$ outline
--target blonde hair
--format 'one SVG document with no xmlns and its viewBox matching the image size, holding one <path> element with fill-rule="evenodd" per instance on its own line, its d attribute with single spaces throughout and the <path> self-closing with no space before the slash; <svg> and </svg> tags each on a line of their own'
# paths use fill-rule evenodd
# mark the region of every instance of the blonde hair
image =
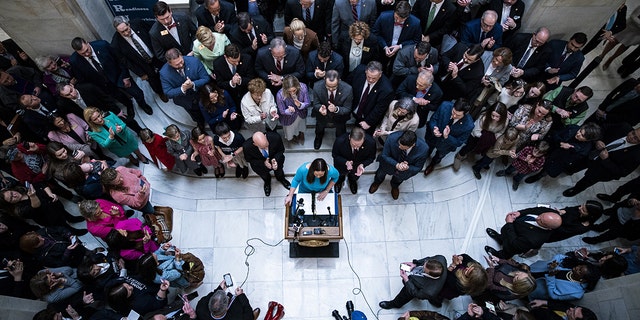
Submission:
<svg viewBox="0 0 640 320">
<path fill-rule="evenodd" d="M 176 137 L 177 134 L 181 132 L 180 131 L 178 127 L 174 124 L 172 124 L 165 128 L 165 130 L 164 135 L 171 139 Z"/>
<path fill-rule="evenodd" d="M 471 296 L 475 296 L 483 292 L 486 288 L 488 284 L 488 275 L 485 269 L 477 262 L 474 261 L 467 264 L 466 268 L 460 268 L 455 271 L 455 275 L 458 283 L 463 292 Z M 470 268 L 473 268 L 467 275 L 465 271 Z"/>
<path fill-rule="evenodd" d="M 285 76 L 282 82 L 282 86 L 283 94 L 284 97 L 288 97 L 289 94 L 288 89 L 295 87 L 297 91 L 297 94 L 299 94 L 301 89 L 301 86 L 299 81 L 296 76 L 290 75 L 286 75 L 288 76 Z"/>
<path fill-rule="evenodd" d="M 91 118 L 95 112 L 101 113 L 101 110 L 97 108 L 93 107 L 87 107 L 83 112 L 83 116 L 85 121 L 94 132 L 97 132 L 102 130 L 102 126 L 96 124 L 91 121 Z"/>
<path fill-rule="evenodd" d="M 196 32 L 196 39 L 202 44 L 207 47 L 211 46 L 215 44 L 215 38 L 213 34 L 212 30 L 205 26 L 199 26 Z"/>
<path fill-rule="evenodd" d="M 357 35 L 362 35 L 366 40 L 370 35 L 370 31 L 369 27 L 365 22 L 361 21 L 357 21 L 353 23 L 353 24 L 349 26 L 349 34 L 350 38 L 354 38 Z"/>
<path fill-rule="evenodd" d="M 299 20 L 298 18 L 294 18 L 291 22 L 289 26 L 290 28 L 292 33 L 296 31 L 301 30 L 305 31 L 305 35 L 306 33 L 306 27 L 303 21 Z"/>
<path fill-rule="evenodd" d="M 533 291 L 536 287 L 536 281 L 530 273 L 526 273 L 527 277 L 519 279 L 515 279 L 510 283 L 504 279 L 500 279 L 499 284 L 510 290 L 513 294 L 519 296 L 517 297 L 522 297 L 526 296 Z M 508 273 L 509 276 L 514 277 L 518 271 Z"/>
<path fill-rule="evenodd" d="M 250 80 L 247 85 L 248 91 L 251 93 L 263 93 L 266 89 L 266 84 L 264 80 L 260 78 L 255 78 L 251 80 Z"/>
</svg>

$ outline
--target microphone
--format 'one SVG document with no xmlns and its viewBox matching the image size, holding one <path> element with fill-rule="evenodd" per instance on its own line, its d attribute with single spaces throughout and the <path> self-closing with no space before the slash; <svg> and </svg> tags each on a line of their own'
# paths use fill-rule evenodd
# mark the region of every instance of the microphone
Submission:
<svg viewBox="0 0 640 320">
<path fill-rule="evenodd" d="M 352 316 L 352 312 L 354 311 L 354 305 L 352 301 L 350 300 L 346 302 L 346 308 L 348 316 L 348 319 L 351 320 Z"/>
<path fill-rule="evenodd" d="M 317 220 L 316 215 L 316 193 L 314 192 L 311 193 L 312 199 L 311 209 L 312 211 L 313 217 L 313 221 L 315 221 Z"/>
<path fill-rule="evenodd" d="M 335 310 L 333 310 L 332 315 L 333 316 L 335 320 L 343 320 L 341 314 L 340 316 L 339 311 Z"/>
</svg>

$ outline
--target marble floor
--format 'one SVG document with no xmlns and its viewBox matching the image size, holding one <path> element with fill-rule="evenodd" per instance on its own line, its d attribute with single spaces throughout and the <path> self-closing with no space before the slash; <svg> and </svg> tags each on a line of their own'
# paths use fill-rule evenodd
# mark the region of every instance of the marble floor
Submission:
<svg viewBox="0 0 640 320">
<path fill-rule="evenodd" d="M 245 180 L 230 177 L 219 179 L 209 177 L 197 178 L 168 173 L 149 165 L 141 168 L 153 187 L 152 203 L 175 208 L 173 242 L 184 251 L 192 252 L 204 261 L 207 273 L 203 285 L 197 289 L 202 297 L 216 287 L 225 273 L 231 273 L 236 286 L 241 285 L 253 306 L 266 310 L 269 301 L 274 300 L 284 304 L 288 319 L 330 319 L 332 310 L 336 309 L 345 314 L 345 302 L 349 300 L 370 319 L 396 319 L 406 310 L 425 309 L 435 310 L 452 318 L 458 312 L 465 312 L 468 297 L 456 298 L 437 309 L 425 301 L 414 301 L 399 310 L 379 310 L 378 301 L 391 299 L 401 288 L 398 266 L 399 262 L 441 253 L 450 259 L 452 254 L 467 253 L 483 263 L 483 247 L 487 244 L 498 245 L 483 232 L 486 227 L 498 229 L 503 225 L 505 213 L 545 203 L 560 208 L 579 204 L 601 192 L 611 193 L 621 182 L 600 183 L 575 197 L 564 198 L 561 191 L 571 186 L 581 177 L 582 173 L 555 179 L 546 178 L 535 184 L 522 184 L 517 192 L 511 189 L 511 178 L 495 177 L 495 172 L 505 166 L 496 162 L 480 181 L 473 177 L 469 163 L 464 163 L 460 171 L 454 173 L 450 167 L 453 158 L 451 154 L 427 179 L 421 173 L 402 184 L 400 198 L 397 202 L 391 198 L 388 178 L 376 194 L 368 194 L 367 189 L 373 179 L 372 170 L 362 177 L 358 194 L 353 195 L 346 189 L 342 196 L 344 240 L 339 242 L 340 258 L 289 258 L 289 244 L 283 240 L 285 208 L 282 203 L 287 191 L 275 182 L 271 196 L 264 198 L 261 180 L 253 174 Z M 608 92 L 621 81 L 618 76 L 597 69 L 583 84 L 592 86 L 596 93 L 590 103 L 592 112 Z M 308 140 L 306 147 L 299 146 L 287 153 L 286 171 L 290 177 L 299 165 L 318 156 L 331 157 L 327 139 L 320 151 L 313 151 Z M 521 260 L 530 262 L 585 245 L 578 236 L 560 243 L 545 245 L 536 257 Z M 173 118 L 159 111 L 176 107 L 156 100 L 156 114 L 152 117 L 141 114 L 141 121 L 158 132 L 171 121 L 160 117 Z M 89 245 L 99 245 L 89 236 L 84 236 Z M 605 242 L 597 246 L 586 246 L 593 249 L 613 245 Z M 142 84 L 148 97 L 152 97 L 147 84 Z M 188 124 L 191 120 L 183 113 L 181 121 Z M 309 137 L 313 137 L 312 129 L 308 129 Z M 610 70 L 618 68 L 615 61 Z"/>
</svg>

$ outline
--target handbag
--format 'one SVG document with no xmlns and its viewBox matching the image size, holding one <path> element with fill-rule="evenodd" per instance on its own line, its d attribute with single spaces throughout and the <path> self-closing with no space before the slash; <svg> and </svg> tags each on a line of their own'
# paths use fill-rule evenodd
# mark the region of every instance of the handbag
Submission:
<svg viewBox="0 0 640 320">
<path fill-rule="evenodd" d="M 146 223 L 153 231 L 155 240 L 159 243 L 166 243 L 172 239 L 171 230 L 172 232 L 173 209 L 169 207 L 154 206 L 155 214 L 145 214 L 144 217 Z"/>
<path fill-rule="evenodd" d="M 197 284 L 203 281 L 205 275 L 205 271 L 204 266 L 201 260 L 197 257 L 191 253 L 182 253 L 181 257 L 184 262 L 182 267 L 182 271 L 184 278 L 188 281 L 193 284 Z"/>
</svg>

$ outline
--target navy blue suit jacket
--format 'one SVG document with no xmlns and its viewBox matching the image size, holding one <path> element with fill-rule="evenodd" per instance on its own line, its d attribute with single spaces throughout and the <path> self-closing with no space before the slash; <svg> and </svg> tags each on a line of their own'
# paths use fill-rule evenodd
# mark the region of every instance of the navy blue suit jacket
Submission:
<svg viewBox="0 0 640 320">
<path fill-rule="evenodd" d="M 546 65 L 547 68 L 558 68 L 560 69 L 557 74 L 552 74 L 546 73 L 546 79 L 551 78 L 555 76 L 559 76 L 560 82 L 558 85 L 563 81 L 574 79 L 579 73 L 585 59 L 583 54 L 580 50 L 571 54 L 562 62 L 562 54 L 567 44 L 567 41 L 561 40 L 551 40 L 548 44 L 551 50 L 550 56 Z"/>
<path fill-rule="evenodd" d="M 377 159 L 379 163 L 379 170 L 383 170 L 387 174 L 396 176 L 402 180 L 406 180 L 415 175 L 421 171 L 427 159 L 429 147 L 423 140 L 417 139 L 416 143 L 406 156 L 405 160 L 409 164 L 409 169 L 405 171 L 400 171 L 396 170 L 396 164 L 399 162 L 401 150 L 399 148 L 399 139 L 405 131 L 399 131 L 389 134 L 385 143 L 382 152 Z"/>
<path fill-rule="evenodd" d="M 104 76 L 97 71 L 85 57 L 81 56 L 76 52 L 71 55 L 70 62 L 73 70 L 79 82 L 89 82 L 101 88 L 112 85 L 124 88 L 123 79 L 130 78 L 129 71 L 120 65 L 115 54 L 107 41 L 101 40 L 97 40 L 89 43 L 98 59 L 104 71 Z"/>
<path fill-rule="evenodd" d="M 278 74 L 276 67 L 273 56 L 272 56 L 268 46 L 264 46 L 258 50 L 255 63 L 255 68 L 257 75 L 269 84 L 270 82 L 268 76 L 270 73 L 284 75 L 293 75 L 299 80 L 303 80 L 305 68 L 304 62 L 300 53 L 299 50 L 291 46 L 286 46 L 286 56 L 283 61 L 282 66 L 282 72 Z"/>
<path fill-rule="evenodd" d="M 372 31 L 377 37 L 380 48 L 391 46 L 393 34 L 394 20 L 394 11 L 385 11 L 380 14 L 373 27 Z M 420 28 L 420 20 L 411 14 L 405 21 L 400 35 L 397 44 L 406 45 L 416 44 L 421 41 L 422 34 Z"/>
<path fill-rule="evenodd" d="M 175 103 L 186 108 L 190 109 L 193 101 L 198 95 L 198 90 L 208 82 L 210 78 L 202 63 L 197 58 L 190 56 L 183 56 L 184 60 L 184 68 L 185 78 L 182 77 L 177 71 L 167 63 L 162 67 L 159 73 L 164 94 L 173 99 Z M 195 86 L 184 93 L 180 90 L 182 85 L 186 80 L 186 77 L 193 81 Z"/>
<path fill-rule="evenodd" d="M 450 101 L 444 101 L 430 119 L 428 123 L 428 128 L 426 131 L 425 139 L 429 145 L 438 149 L 440 153 L 445 153 L 453 151 L 458 147 L 465 144 L 474 127 L 474 121 L 469 114 L 465 114 L 463 118 L 459 120 L 450 126 L 450 133 L 446 140 L 443 136 L 439 137 L 435 137 L 433 134 L 434 127 L 438 127 L 441 133 L 449 123 L 454 103 Z"/>
<path fill-rule="evenodd" d="M 475 19 L 470 21 L 463 25 L 461 32 L 461 36 L 460 41 L 468 46 L 481 43 L 480 39 L 481 31 L 481 19 Z M 491 38 L 492 36 L 495 41 L 494 46 L 484 49 L 489 50 L 493 50 L 502 46 L 502 28 L 497 22 L 492 30 L 487 33 L 486 38 Z"/>
<path fill-rule="evenodd" d="M 329 58 L 326 64 L 326 69 L 323 63 L 318 59 L 317 50 L 314 50 L 309 53 L 309 57 L 307 61 L 305 70 L 306 74 L 306 79 L 312 83 L 322 79 L 316 79 L 315 74 L 315 69 L 318 68 L 323 71 L 332 70 L 336 70 L 341 76 L 344 70 L 344 66 L 343 59 L 341 55 L 334 51 Z"/>
<path fill-rule="evenodd" d="M 430 101 L 430 103 L 424 106 L 418 106 L 419 109 L 425 109 L 431 111 L 436 111 L 442 100 L 443 93 L 439 86 L 434 82 L 427 92 L 423 98 Z M 396 91 L 396 97 L 398 99 L 407 97 L 412 98 L 416 97 L 416 82 L 418 75 L 410 75 L 401 83 Z"/>
</svg>

